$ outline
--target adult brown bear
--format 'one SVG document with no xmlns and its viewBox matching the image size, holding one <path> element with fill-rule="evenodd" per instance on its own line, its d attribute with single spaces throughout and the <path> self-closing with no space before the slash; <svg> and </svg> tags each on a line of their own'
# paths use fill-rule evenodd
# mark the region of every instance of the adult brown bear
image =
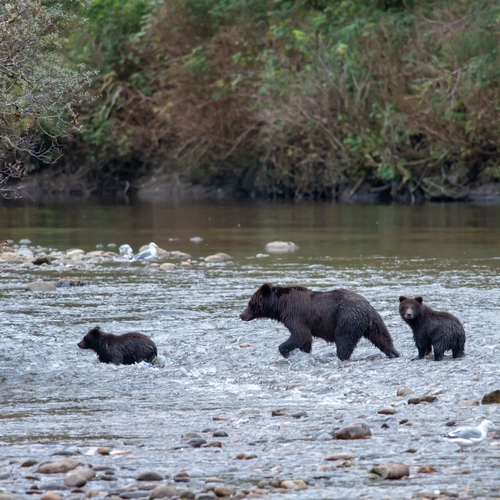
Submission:
<svg viewBox="0 0 500 500">
<path fill-rule="evenodd" d="M 423 304 L 423 297 L 409 298 L 404 296 L 400 296 L 399 312 L 403 320 L 409 325 L 412 330 L 415 343 L 418 350 L 418 359 L 422 359 L 434 349 L 434 359 L 438 361 L 442 360 L 446 351 L 451 350 L 454 358 L 458 358 L 464 356 L 464 349 L 466 338 L 465 330 L 461 322 L 452 314 L 445 312 L 437 311 Z"/>
<path fill-rule="evenodd" d="M 77 345 L 82 349 L 93 349 L 97 354 L 100 362 L 107 363 L 131 365 L 143 361 L 152 363 L 155 359 L 157 355 L 157 348 L 154 342 L 150 338 L 143 334 L 134 332 L 117 335 L 103 332 L 99 327 L 95 327 L 90 330 Z"/>
<path fill-rule="evenodd" d="M 380 315 L 362 295 L 345 289 L 339 289 L 323 292 L 317 292 L 301 286 L 278 287 L 265 282 L 252 296 L 247 307 L 239 317 L 244 321 L 250 321 L 257 318 L 269 318 L 284 324 L 289 330 L 291 334 L 288 340 L 279 346 L 279 351 L 284 357 L 288 357 L 290 352 L 297 348 L 305 352 L 311 352 L 313 336 L 336 344 L 337 355 L 340 360 L 349 360 L 360 338 L 365 337 L 390 358 L 399 357 L 399 353 L 395 350 L 392 339 Z"/>
</svg>

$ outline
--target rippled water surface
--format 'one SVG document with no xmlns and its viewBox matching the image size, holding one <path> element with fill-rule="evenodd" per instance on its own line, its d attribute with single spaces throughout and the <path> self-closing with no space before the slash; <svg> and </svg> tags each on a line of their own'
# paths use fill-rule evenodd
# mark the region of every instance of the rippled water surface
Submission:
<svg viewBox="0 0 500 500">
<path fill-rule="evenodd" d="M 483 450 L 460 454 L 440 437 L 449 421 L 472 424 L 485 416 L 500 426 L 498 405 L 474 405 L 484 394 L 500 388 L 500 337 L 498 315 L 500 300 L 500 208 L 495 206 L 429 205 L 419 207 L 257 204 L 238 205 L 110 206 L 87 204 L 67 208 L 50 206 L 0 206 L 0 240 L 29 238 L 34 246 L 64 250 L 77 247 L 89 252 L 99 245 L 130 243 L 135 250 L 152 240 L 165 249 L 191 253 L 194 266 L 167 272 L 139 263 L 103 263 L 40 267 L 0 264 L 0 317 L 2 321 L 2 348 L 0 352 L 0 442 L 3 468 L 26 459 L 44 460 L 54 452 L 69 449 L 84 453 L 98 445 L 129 452 L 107 460 L 133 470 L 158 470 L 168 478 L 184 469 L 193 477 L 222 476 L 234 485 L 255 486 L 262 478 L 303 479 L 309 483 L 308 490 L 287 494 L 299 498 L 406 498 L 437 490 L 465 498 L 499 498 L 498 473 L 484 477 L 481 470 L 499 470 L 500 446 L 494 435 Z M 244 323 L 238 318 L 253 292 L 264 282 L 305 285 L 317 290 L 345 287 L 363 294 L 382 315 L 402 356 L 391 361 L 365 340 L 361 341 L 350 362 L 341 363 L 335 356 L 335 347 L 317 339 L 311 355 L 296 352 L 286 361 L 276 349 L 289 335 L 283 326 L 265 319 Z M 410 361 L 417 354 L 409 328 L 398 315 L 398 297 L 421 295 L 430 306 L 456 314 L 467 331 L 466 358 L 460 359 Z M 158 347 L 161 365 L 112 366 L 99 363 L 91 351 L 80 351 L 76 345 L 86 331 L 96 325 L 109 332 L 139 331 L 152 337 Z M 400 461 L 411 466 L 411 477 L 398 481 L 376 481 L 368 473 L 373 465 Z M 330 440 L 327 433 L 355 420 L 364 420 L 372 430 L 372 437 L 361 441 Z M 182 435 L 193 430 L 209 437 L 214 430 L 226 430 L 221 449 L 183 447 Z M 86 286 L 59 289 L 56 293 L 33 293 L 23 290 L 33 280 L 53 281 L 63 277 L 81 279 Z M 273 240 L 294 241 L 301 249 L 291 254 L 265 254 L 264 245 Z M 222 251 L 232 256 L 230 263 L 204 264 L 203 257 Z M 436 394 L 436 402 L 409 406 L 408 398 Z M 328 456 L 349 452 L 355 457 L 348 464 L 327 460 Z M 423 465 L 436 469 L 431 475 L 417 472 Z M 379 409 L 395 408 L 395 415 L 381 415 Z M 271 416 L 275 409 L 285 409 L 285 416 Z M 295 412 L 306 412 L 306 417 L 293 418 Z M 236 459 L 242 453 L 253 458 Z"/>
</svg>

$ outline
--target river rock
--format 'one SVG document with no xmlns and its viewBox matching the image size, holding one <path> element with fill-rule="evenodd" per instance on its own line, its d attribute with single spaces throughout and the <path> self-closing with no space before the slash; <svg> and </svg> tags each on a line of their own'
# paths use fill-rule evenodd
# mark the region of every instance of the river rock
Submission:
<svg viewBox="0 0 500 500">
<path fill-rule="evenodd" d="M 213 491 L 217 497 L 230 497 L 234 495 L 235 494 L 235 490 L 234 489 L 224 485 L 216 485 Z"/>
<path fill-rule="evenodd" d="M 228 437 L 228 435 L 226 431 L 222 430 L 215 430 L 213 433 L 213 437 Z"/>
<path fill-rule="evenodd" d="M 66 474 L 64 480 L 64 484 L 69 487 L 79 487 L 84 486 L 87 482 L 95 477 L 95 472 L 91 467 L 88 467 L 77 470 L 74 470 Z"/>
<path fill-rule="evenodd" d="M 392 415 L 396 413 L 396 410 L 393 408 L 383 408 L 378 411 L 378 414 L 388 415 Z"/>
<path fill-rule="evenodd" d="M 50 292 L 57 291 L 57 289 L 54 283 L 52 282 L 35 281 L 28 284 L 25 289 L 26 291 L 39 292 Z"/>
<path fill-rule="evenodd" d="M 141 473 L 140 473 L 136 480 L 139 481 L 159 481 L 163 480 L 163 476 L 155 472 L 151 471 L 146 471 Z"/>
<path fill-rule="evenodd" d="M 43 464 L 39 466 L 36 472 L 44 474 L 48 474 L 63 473 L 67 472 L 76 468 L 80 463 L 79 461 L 72 459 L 66 459 L 60 461 L 52 462 Z"/>
<path fill-rule="evenodd" d="M 51 491 L 45 493 L 41 496 L 40 500 L 62 500 L 62 496 L 58 493 Z M 0 500 L 2 500 L 2 499 L 0 496 Z"/>
<path fill-rule="evenodd" d="M 307 489 L 307 485 L 303 480 L 299 479 L 296 479 L 292 480 L 285 480 L 281 481 L 280 486 L 282 488 L 289 490 L 296 490 L 298 491 Z"/>
<path fill-rule="evenodd" d="M 179 497 L 179 490 L 174 487 L 170 485 L 160 485 L 153 489 L 150 494 L 149 498 L 153 500 L 155 499 L 175 497 Z"/>
<path fill-rule="evenodd" d="M 229 255 L 225 253 L 221 252 L 215 254 L 207 256 L 204 260 L 209 263 L 214 263 L 223 262 L 231 259 L 233 258 Z"/>
<path fill-rule="evenodd" d="M 49 265 L 51 263 L 51 259 L 44 253 L 40 253 L 39 255 L 38 253 L 32 261 L 32 264 L 40 266 L 41 265 L 45 264 Z"/>
<path fill-rule="evenodd" d="M 13 494 L 5 493 L 0 493 L 0 500 L 18 500 L 21 498 Z M 60 500 L 60 498 L 56 500 Z M 43 496 L 42 497 L 43 499 Z"/>
<path fill-rule="evenodd" d="M 214 492 L 210 491 L 206 492 L 202 492 L 195 495 L 195 500 L 212 500 L 217 498 L 216 494 Z"/>
<path fill-rule="evenodd" d="M 339 454 L 331 455 L 326 458 L 327 461 L 349 461 L 354 460 L 355 456 L 353 454 L 347 453 L 341 453 Z"/>
<path fill-rule="evenodd" d="M 169 271 L 177 270 L 177 266 L 175 264 L 171 263 L 164 263 L 160 265 L 159 269 L 162 271 L 168 272 Z"/>
<path fill-rule="evenodd" d="M 492 392 L 484 395 L 481 402 L 483 404 L 500 404 L 500 390 L 496 390 Z"/>
<path fill-rule="evenodd" d="M 408 400 L 408 404 L 412 404 L 414 405 L 422 403 L 431 403 L 437 400 L 437 396 L 422 396 L 424 397 L 419 397 L 411 398 Z"/>
<path fill-rule="evenodd" d="M 410 475 L 409 466 L 405 464 L 399 463 L 393 463 L 395 464 L 383 465 L 378 465 L 374 467 L 369 471 L 379 476 L 383 479 L 400 479 L 403 477 Z"/>
<path fill-rule="evenodd" d="M 299 246 L 292 242 L 276 241 L 266 243 L 265 250 L 270 253 L 282 253 L 293 252 L 299 249 Z"/>
<path fill-rule="evenodd" d="M 363 439 L 371 436 L 371 431 L 367 424 L 363 422 L 359 423 L 357 421 L 342 428 L 335 432 L 335 437 L 338 439 L 348 440 L 355 439 Z"/>
</svg>

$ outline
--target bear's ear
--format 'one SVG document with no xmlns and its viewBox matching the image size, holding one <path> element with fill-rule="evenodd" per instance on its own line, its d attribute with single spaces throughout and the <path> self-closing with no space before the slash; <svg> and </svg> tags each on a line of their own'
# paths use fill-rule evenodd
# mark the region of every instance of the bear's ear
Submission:
<svg viewBox="0 0 500 500">
<path fill-rule="evenodd" d="M 402 302 L 407 299 L 405 296 L 400 296 L 399 299 L 400 302 Z"/>
<path fill-rule="evenodd" d="M 416 297 L 415 296 L 415 300 L 420 303 L 422 304 L 423 300 L 424 299 L 420 296 Z"/>
<path fill-rule="evenodd" d="M 263 295 L 267 295 L 271 294 L 273 287 L 273 285 L 269 283 L 262 284 L 261 291 Z"/>
<path fill-rule="evenodd" d="M 99 326 L 97 326 L 93 328 L 87 332 L 92 335 L 99 335 L 101 332 L 101 330 Z"/>
</svg>

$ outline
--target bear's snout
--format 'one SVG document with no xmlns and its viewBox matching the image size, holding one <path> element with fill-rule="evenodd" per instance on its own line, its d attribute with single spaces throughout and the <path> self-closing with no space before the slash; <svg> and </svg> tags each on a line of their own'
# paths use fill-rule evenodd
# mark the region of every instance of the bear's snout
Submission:
<svg viewBox="0 0 500 500">
<path fill-rule="evenodd" d="M 253 316 L 250 310 L 248 308 L 240 314 L 240 319 L 244 321 L 249 321 L 253 319 Z"/>
</svg>

